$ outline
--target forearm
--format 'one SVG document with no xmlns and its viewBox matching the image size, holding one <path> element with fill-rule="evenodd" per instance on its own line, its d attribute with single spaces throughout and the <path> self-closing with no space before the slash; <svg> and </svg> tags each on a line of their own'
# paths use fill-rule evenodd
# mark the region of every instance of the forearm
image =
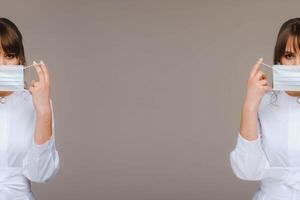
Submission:
<svg viewBox="0 0 300 200">
<path fill-rule="evenodd" d="M 41 182 L 45 182 L 49 180 L 56 175 L 59 169 L 59 156 L 55 146 L 55 140 L 54 138 L 55 134 L 54 121 L 54 117 L 51 100 L 50 103 L 50 111 L 48 111 L 48 106 L 46 106 L 42 109 L 35 109 L 36 116 L 36 120 L 34 139 L 34 144 L 29 149 L 23 161 L 23 173 L 29 180 L 40 183 Z"/>
<path fill-rule="evenodd" d="M 240 128 L 240 133 L 245 139 L 249 140 L 253 140 L 257 139 L 258 135 L 257 130 L 257 107 L 254 107 L 250 106 L 246 103 L 244 103 L 242 110 Z"/>
<path fill-rule="evenodd" d="M 34 138 L 36 144 L 40 145 L 48 141 L 49 139 L 52 135 L 52 114 L 50 106 L 48 111 L 48 109 L 42 112 L 36 112 L 36 116 L 37 116 L 36 120 L 36 124 Z"/>
</svg>

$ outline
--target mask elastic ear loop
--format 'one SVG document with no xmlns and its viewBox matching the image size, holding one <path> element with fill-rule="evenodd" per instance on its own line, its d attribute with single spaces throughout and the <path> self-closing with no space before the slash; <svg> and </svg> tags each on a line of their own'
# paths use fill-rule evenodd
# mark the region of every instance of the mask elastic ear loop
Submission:
<svg viewBox="0 0 300 200">
<path fill-rule="evenodd" d="M 261 63 L 261 64 L 272 69 L 274 68 L 262 62 Z"/>
<path fill-rule="evenodd" d="M 30 65 L 25 67 L 22 69 L 26 69 L 35 65 Z"/>
</svg>

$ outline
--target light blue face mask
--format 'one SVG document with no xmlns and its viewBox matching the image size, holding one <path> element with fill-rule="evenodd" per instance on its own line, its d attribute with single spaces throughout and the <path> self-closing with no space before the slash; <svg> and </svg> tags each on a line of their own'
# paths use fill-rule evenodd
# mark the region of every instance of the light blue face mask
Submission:
<svg viewBox="0 0 300 200">
<path fill-rule="evenodd" d="M 273 90 L 293 91 L 300 91 L 300 65 L 273 65 L 272 67 L 264 63 L 260 63 L 272 69 L 273 73 Z"/>
<path fill-rule="evenodd" d="M 0 65 L 0 91 L 12 91 L 23 90 L 24 88 L 24 69 L 31 67 L 32 65 L 24 67 L 23 65 Z"/>
</svg>

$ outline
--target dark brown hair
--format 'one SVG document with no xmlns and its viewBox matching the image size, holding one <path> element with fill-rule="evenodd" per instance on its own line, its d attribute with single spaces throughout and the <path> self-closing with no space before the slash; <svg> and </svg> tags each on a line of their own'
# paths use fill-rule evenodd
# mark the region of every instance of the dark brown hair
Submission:
<svg viewBox="0 0 300 200">
<path fill-rule="evenodd" d="M 12 54 L 16 56 L 19 60 L 21 65 L 26 65 L 26 62 L 24 50 L 22 39 L 22 36 L 16 25 L 8 19 L 6 18 L 0 18 L 0 42 L 4 53 L 8 54 Z"/>
<path fill-rule="evenodd" d="M 277 36 L 276 44 L 275 44 L 273 60 L 273 64 L 280 64 L 282 56 L 284 56 L 286 48 L 287 43 L 289 39 L 290 38 L 292 42 L 292 48 L 296 51 L 300 50 L 300 18 L 292 18 L 283 23 L 281 27 Z M 277 95 L 275 91 L 274 90 L 272 96 L 273 98 L 275 94 L 275 102 L 277 98 Z M 272 82 L 272 86 L 273 88 L 273 84 Z"/>
<path fill-rule="evenodd" d="M 280 61 L 285 52 L 286 46 L 289 38 L 291 37 L 293 48 L 295 51 L 300 49 L 300 18 L 292 18 L 294 19 L 290 19 L 284 23 L 282 25 L 280 29 L 278 34 L 276 43 L 274 51 L 273 63 L 276 64 L 280 63 Z"/>
</svg>

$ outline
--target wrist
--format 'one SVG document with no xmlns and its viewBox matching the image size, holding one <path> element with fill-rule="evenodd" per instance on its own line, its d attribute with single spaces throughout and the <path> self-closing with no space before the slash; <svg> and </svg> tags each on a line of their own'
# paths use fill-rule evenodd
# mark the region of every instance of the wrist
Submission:
<svg viewBox="0 0 300 200">
<path fill-rule="evenodd" d="M 258 111 L 258 105 L 256 104 L 250 104 L 252 103 L 245 102 L 243 106 L 243 110 L 247 111 L 256 112 Z"/>
<path fill-rule="evenodd" d="M 51 116 L 52 112 L 51 111 L 51 107 L 50 106 L 46 108 L 36 109 L 36 112 L 37 116 L 46 117 L 47 116 Z"/>
</svg>

